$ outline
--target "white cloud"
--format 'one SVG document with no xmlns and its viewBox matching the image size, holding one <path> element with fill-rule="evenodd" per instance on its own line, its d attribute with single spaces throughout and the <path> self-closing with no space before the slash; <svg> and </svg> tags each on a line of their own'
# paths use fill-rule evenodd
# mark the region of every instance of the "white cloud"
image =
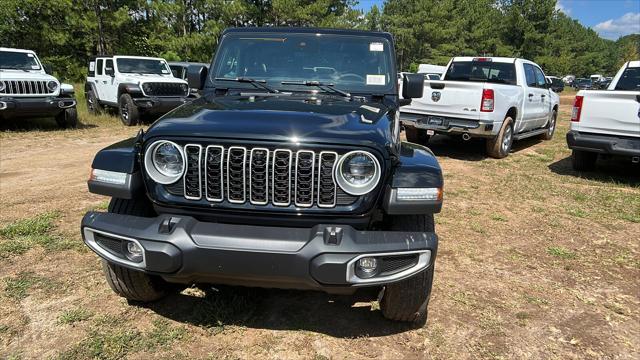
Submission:
<svg viewBox="0 0 640 360">
<path fill-rule="evenodd" d="M 567 15 L 570 15 L 571 13 L 571 9 L 567 7 L 568 6 L 562 4 L 561 0 L 556 1 L 555 10 L 563 13 Z"/>
<path fill-rule="evenodd" d="M 622 36 L 624 36 L 629 34 L 640 33 L 640 12 L 636 13 L 630 12 L 617 19 L 610 19 L 594 26 L 593 29 L 602 37 L 615 40 Z"/>
</svg>

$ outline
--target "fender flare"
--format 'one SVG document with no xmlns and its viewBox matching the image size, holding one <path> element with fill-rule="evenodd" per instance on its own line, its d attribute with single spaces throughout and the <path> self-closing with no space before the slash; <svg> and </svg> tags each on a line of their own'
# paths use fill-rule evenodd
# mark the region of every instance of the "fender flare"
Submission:
<svg viewBox="0 0 640 360">
<path fill-rule="evenodd" d="M 135 97 L 142 96 L 142 90 L 138 84 L 132 83 L 121 83 L 118 85 L 117 98 L 118 100 L 122 94 L 126 93 L 132 95 L 132 97 Z"/>
<path fill-rule="evenodd" d="M 100 100 L 99 97 L 97 90 L 94 83 L 90 81 L 86 81 L 85 84 L 84 88 L 85 96 L 86 98 L 86 96 L 89 91 L 93 91 L 96 97 L 96 99 Z"/>
</svg>

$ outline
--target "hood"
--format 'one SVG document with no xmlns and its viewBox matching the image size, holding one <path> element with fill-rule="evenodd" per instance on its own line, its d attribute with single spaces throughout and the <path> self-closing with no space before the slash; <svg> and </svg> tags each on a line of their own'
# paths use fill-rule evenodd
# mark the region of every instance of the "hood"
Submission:
<svg viewBox="0 0 640 360">
<path fill-rule="evenodd" d="M 20 70 L 8 70 L 2 69 L 4 70 L 0 70 L 0 80 L 33 80 L 50 81 L 52 80 L 58 82 L 56 78 L 50 75 L 40 71 L 27 72 Z"/>
<path fill-rule="evenodd" d="M 346 101 L 329 97 L 320 97 L 314 100 L 297 96 L 256 97 L 220 96 L 207 95 L 184 105 L 167 114 L 152 125 L 146 133 L 146 139 L 154 137 L 200 137 L 239 140 L 272 141 L 276 142 L 310 144 L 336 144 L 362 146 L 375 148 L 384 153 L 384 148 L 391 146 L 393 122 L 388 109 L 385 105 L 375 102 Z"/>
<path fill-rule="evenodd" d="M 142 74 L 121 74 L 122 78 L 124 82 L 135 83 L 155 82 L 172 83 L 177 83 L 186 84 L 186 81 L 182 79 L 174 77 L 171 75 Z"/>
</svg>

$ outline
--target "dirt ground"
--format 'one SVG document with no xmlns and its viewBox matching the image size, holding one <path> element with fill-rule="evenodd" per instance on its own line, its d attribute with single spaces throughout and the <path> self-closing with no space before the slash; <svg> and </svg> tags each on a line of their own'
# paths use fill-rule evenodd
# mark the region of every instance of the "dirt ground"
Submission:
<svg viewBox="0 0 640 360">
<path fill-rule="evenodd" d="M 427 325 L 418 329 L 384 320 L 376 303 L 351 303 L 321 293 L 237 288 L 207 289 L 192 288 L 148 306 L 130 304 L 113 294 L 104 280 L 98 257 L 83 246 L 78 229 L 81 217 L 88 209 L 105 209 L 107 199 L 87 192 L 86 181 L 94 153 L 107 145 L 136 133 L 137 128 L 125 128 L 113 117 L 90 118 L 82 111 L 84 126 L 79 130 L 60 131 L 47 121 L 4 124 L 0 142 L 0 358 L 16 359 L 47 358 L 74 359 L 220 358 L 325 359 L 364 358 L 411 359 L 415 358 L 640 359 L 640 168 L 624 161 L 599 161 L 597 172 L 577 173 L 572 170 L 564 136 L 568 128 L 571 98 L 564 96 L 557 132 L 552 141 L 528 140 L 516 143 L 512 155 L 500 161 L 483 156 L 483 143 L 436 136 L 430 144 L 445 173 L 445 206 L 436 217 L 436 232 L 441 237 Z"/>
</svg>

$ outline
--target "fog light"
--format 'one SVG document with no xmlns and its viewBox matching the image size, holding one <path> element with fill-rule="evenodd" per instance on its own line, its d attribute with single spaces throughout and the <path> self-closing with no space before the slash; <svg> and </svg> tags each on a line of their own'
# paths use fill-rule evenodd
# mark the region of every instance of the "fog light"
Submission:
<svg viewBox="0 0 640 360">
<path fill-rule="evenodd" d="M 356 264 L 356 275 L 361 278 L 370 278 L 374 276 L 378 273 L 378 262 L 376 258 L 370 257 L 365 257 L 358 260 Z"/>
<path fill-rule="evenodd" d="M 129 240 L 126 244 L 127 258 L 132 261 L 137 262 L 141 262 L 143 257 L 143 250 L 140 245 L 134 242 L 130 241 Z"/>
</svg>

